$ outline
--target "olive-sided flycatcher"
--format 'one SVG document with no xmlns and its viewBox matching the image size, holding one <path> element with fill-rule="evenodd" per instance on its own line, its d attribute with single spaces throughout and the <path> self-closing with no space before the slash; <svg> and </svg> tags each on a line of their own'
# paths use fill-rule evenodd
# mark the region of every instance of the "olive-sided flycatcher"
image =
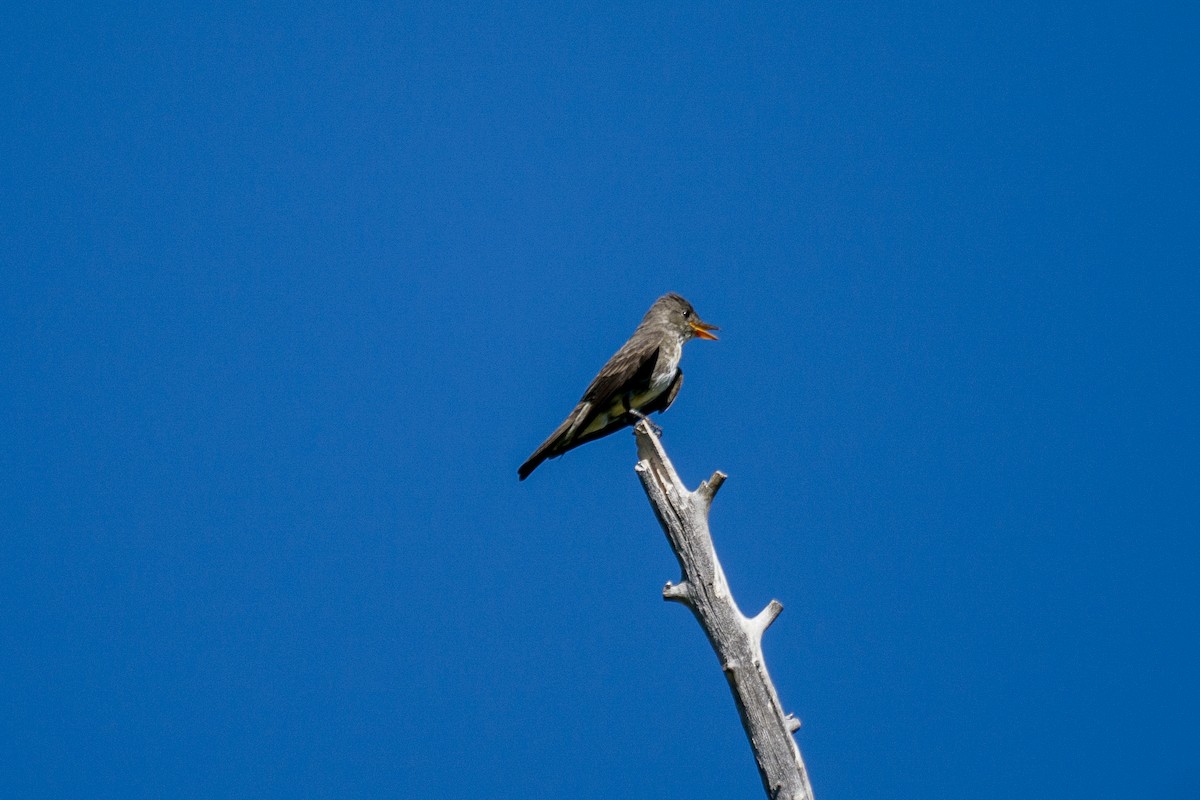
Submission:
<svg viewBox="0 0 1200 800">
<path fill-rule="evenodd" d="M 684 343 L 694 338 L 713 340 L 718 338 L 709 332 L 719 328 L 701 321 L 689 302 L 677 294 L 669 293 L 658 299 L 651 307 L 627 342 L 611 357 L 588 387 L 574 410 L 517 471 L 522 481 L 546 459 L 556 457 L 578 446 L 634 424 L 651 412 L 664 412 L 676 398 L 684 376 L 679 367 Z"/>
</svg>

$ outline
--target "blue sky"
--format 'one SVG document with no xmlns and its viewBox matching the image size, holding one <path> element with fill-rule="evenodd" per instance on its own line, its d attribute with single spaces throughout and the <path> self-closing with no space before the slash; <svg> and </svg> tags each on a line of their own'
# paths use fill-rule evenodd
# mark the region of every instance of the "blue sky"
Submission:
<svg viewBox="0 0 1200 800">
<path fill-rule="evenodd" d="M 548 463 L 522 484 L 514 473 L 661 292 L 679 291 L 721 329 L 721 342 L 688 345 L 683 393 L 661 421 L 669 454 L 692 485 L 717 468 L 730 474 L 712 515 L 716 543 L 742 609 L 785 603 L 764 647 L 785 707 L 805 721 L 798 737 L 818 797 L 1194 797 L 1197 634 L 1197 108 L 1196 10 L 1096 4 L 706 5 L 236 5 L 209 6 L 8 4 L 0 14 L 0 83 L 8 112 L 0 128 L 0 403 L 6 442 L 0 453 L 0 796 L 17 798 L 306 797 L 759 797 L 758 777 L 718 664 L 690 614 L 658 594 L 678 570 L 635 478 L 633 437 L 620 433 Z"/>
</svg>

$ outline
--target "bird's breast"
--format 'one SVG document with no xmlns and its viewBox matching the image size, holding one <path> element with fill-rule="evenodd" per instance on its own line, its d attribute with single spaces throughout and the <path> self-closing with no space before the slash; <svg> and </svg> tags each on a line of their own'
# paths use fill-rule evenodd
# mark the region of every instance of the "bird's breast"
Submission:
<svg viewBox="0 0 1200 800">
<path fill-rule="evenodd" d="M 651 371 L 648 383 L 642 390 L 635 393 L 631 398 L 632 407 L 639 409 L 655 399 L 668 389 L 675 378 L 679 366 L 682 348 L 678 343 L 671 342 L 671 345 L 660 347 L 655 365 Z"/>
<path fill-rule="evenodd" d="M 634 407 L 640 407 L 656 398 L 668 389 L 674 380 L 679 367 L 681 348 L 676 347 L 673 351 L 660 351 L 657 362 L 651 374 L 649 384 L 646 390 L 633 398 Z"/>
</svg>

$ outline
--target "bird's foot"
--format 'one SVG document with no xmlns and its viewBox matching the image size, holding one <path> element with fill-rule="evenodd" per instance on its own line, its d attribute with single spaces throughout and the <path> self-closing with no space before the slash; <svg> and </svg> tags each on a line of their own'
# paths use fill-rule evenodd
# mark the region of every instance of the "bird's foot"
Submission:
<svg viewBox="0 0 1200 800">
<path fill-rule="evenodd" d="M 648 416 L 636 410 L 630 409 L 629 414 L 638 420 L 645 423 L 657 438 L 661 438 L 663 433 L 663 429 L 650 420 Z"/>
</svg>

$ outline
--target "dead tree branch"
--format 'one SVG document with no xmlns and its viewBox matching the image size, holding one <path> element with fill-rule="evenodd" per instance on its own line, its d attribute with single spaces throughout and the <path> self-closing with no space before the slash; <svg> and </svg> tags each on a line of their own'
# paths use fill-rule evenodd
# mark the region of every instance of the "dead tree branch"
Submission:
<svg viewBox="0 0 1200 800">
<path fill-rule="evenodd" d="M 686 489 L 650 427 L 643 420 L 635 428 L 639 460 L 635 468 L 649 500 L 679 562 L 683 576 L 678 584 L 667 583 L 663 591 L 664 600 L 679 602 L 690 608 L 708 637 L 728 681 L 768 796 L 772 800 L 812 800 L 812 791 L 803 761 L 792 734 L 800 727 L 799 719 L 784 713 L 765 664 L 761 644 L 762 634 L 784 607 L 775 599 L 751 619 L 743 616 L 730 591 L 713 545 L 708 523 L 710 504 L 727 476 L 718 471 L 693 492 Z"/>
</svg>

